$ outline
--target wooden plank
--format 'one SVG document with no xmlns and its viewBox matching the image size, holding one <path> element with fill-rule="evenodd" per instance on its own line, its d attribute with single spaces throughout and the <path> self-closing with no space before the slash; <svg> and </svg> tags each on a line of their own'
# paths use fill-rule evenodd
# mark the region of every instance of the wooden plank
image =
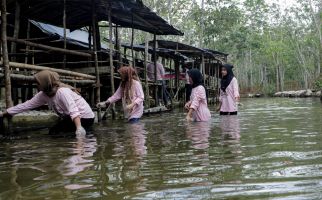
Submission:
<svg viewBox="0 0 322 200">
<path fill-rule="evenodd" d="M 61 53 L 75 55 L 85 57 L 92 57 L 92 55 L 88 53 L 81 52 L 73 50 L 69 50 L 55 47 L 47 46 L 49 45 L 38 44 L 33 42 L 27 41 L 20 39 L 16 39 L 11 37 L 7 37 L 7 40 L 11 42 L 14 42 L 22 44 L 29 46 L 30 46 L 42 49 L 47 50 L 53 51 Z"/>
<path fill-rule="evenodd" d="M 56 72 L 60 74 L 62 74 L 79 77 L 90 79 L 96 79 L 96 77 L 94 76 L 89 75 L 76 72 L 60 69 L 53 68 L 40 66 L 28 64 L 15 62 L 9 62 L 9 66 L 11 67 L 23 69 L 35 70 L 39 71 L 46 70 L 50 70 Z M 3 65 L 3 63 L 4 62 L 0 61 L 0 65 Z"/>
<path fill-rule="evenodd" d="M 10 78 L 13 80 L 19 81 L 32 82 L 36 82 L 34 76 L 28 76 L 21 74 L 10 74 Z M 65 83 L 75 84 L 87 85 L 96 83 L 95 82 L 95 80 L 81 80 L 71 79 L 67 79 L 61 78 L 60 80 Z M 3 78 L 4 76 L 4 74 L 2 73 L 0 73 L 0 78 Z"/>
</svg>

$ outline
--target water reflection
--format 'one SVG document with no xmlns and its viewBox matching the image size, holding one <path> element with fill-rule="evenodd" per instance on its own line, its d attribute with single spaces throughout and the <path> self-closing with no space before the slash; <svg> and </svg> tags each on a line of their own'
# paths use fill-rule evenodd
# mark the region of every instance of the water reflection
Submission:
<svg viewBox="0 0 322 200">
<path fill-rule="evenodd" d="M 240 125 L 239 120 L 237 115 L 230 115 L 225 116 L 220 116 L 220 126 L 219 124 L 222 134 L 222 135 L 224 138 L 228 138 L 234 140 L 239 140 L 240 138 Z"/>
<path fill-rule="evenodd" d="M 96 138 L 89 138 L 83 137 L 85 138 L 76 138 L 76 141 L 71 150 L 73 155 L 69 157 L 64 161 L 62 174 L 65 176 L 70 176 L 75 175 L 83 171 L 87 168 L 93 166 L 93 159 L 91 159 L 96 151 L 97 149 L 97 142 Z"/>
<path fill-rule="evenodd" d="M 186 131 L 187 138 L 191 140 L 192 148 L 197 149 L 205 149 L 209 147 L 209 141 L 208 141 L 210 129 L 210 123 L 208 122 L 196 122 L 192 123 L 188 123 Z"/>
<path fill-rule="evenodd" d="M 137 159 L 142 159 L 145 154 L 146 156 L 147 151 L 147 147 L 145 146 L 146 140 L 146 133 L 147 133 L 144 128 L 145 124 L 140 122 L 139 123 L 129 124 L 127 126 L 127 133 L 128 133 L 130 137 L 130 141 L 133 152 Z"/>
</svg>

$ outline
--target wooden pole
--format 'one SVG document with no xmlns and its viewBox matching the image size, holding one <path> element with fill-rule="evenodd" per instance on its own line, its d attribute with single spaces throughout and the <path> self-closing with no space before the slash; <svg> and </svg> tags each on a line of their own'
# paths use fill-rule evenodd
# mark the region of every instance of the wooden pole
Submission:
<svg viewBox="0 0 322 200">
<path fill-rule="evenodd" d="M 148 108 L 150 108 L 149 88 L 148 79 L 147 71 L 148 59 L 149 52 L 148 51 L 149 46 L 148 41 L 148 34 L 146 34 L 145 41 L 145 45 L 144 62 L 144 70 L 145 86 L 145 95 L 146 101 L 145 101 L 147 109 Z"/>
<path fill-rule="evenodd" d="M 205 74 L 206 76 L 205 69 L 205 60 L 203 52 L 202 54 L 201 59 L 202 65 L 201 63 L 203 78 L 204 84 L 204 86 L 206 81 L 205 78 Z"/>
<path fill-rule="evenodd" d="M 14 29 L 13 38 L 18 39 L 19 35 L 20 25 L 20 5 L 18 1 L 16 1 L 15 7 L 16 5 L 15 12 L 15 18 Z M 11 53 L 16 53 L 16 43 L 11 43 Z M 12 61 L 16 61 L 16 57 L 12 57 L 11 59 Z"/>
<path fill-rule="evenodd" d="M 157 77 L 157 62 L 156 47 L 157 46 L 156 41 L 156 34 L 154 34 L 153 43 L 153 54 L 154 70 L 154 75 L 155 81 L 154 79 L 155 85 L 155 101 L 156 105 L 154 106 L 158 106 L 159 102 L 158 95 Z"/>
<path fill-rule="evenodd" d="M 116 57 L 117 57 L 116 60 L 118 60 L 117 67 L 118 68 L 120 68 L 122 64 L 122 60 L 120 50 L 121 42 L 119 36 L 118 28 L 116 25 L 115 30 L 115 41 Z"/>
<path fill-rule="evenodd" d="M 63 30 L 64 28 L 63 32 L 65 33 L 63 33 L 64 39 L 64 50 L 66 50 L 67 46 L 66 30 L 66 0 L 64 0 L 63 3 Z M 63 61 L 63 68 L 66 68 L 66 54 L 64 54 Z"/>
<path fill-rule="evenodd" d="M 53 71 L 58 73 L 72 76 L 85 78 L 88 79 L 96 79 L 96 77 L 91 75 L 75 72 L 66 70 L 53 68 L 40 66 L 29 64 L 14 62 L 9 62 L 9 66 L 12 67 L 23 69 L 36 70 L 40 71 L 44 70 L 48 70 Z M 2 65 L 3 63 L 1 60 L 0 64 Z"/>
<path fill-rule="evenodd" d="M 133 20 L 133 14 L 132 12 L 131 27 L 132 25 L 131 30 L 131 50 L 132 62 L 132 66 L 135 67 L 135 59 L 133 47 L 134 41 L 134 35 Z"/>
<path fill-rule="evenodd" d="M 29 83 L 27 88 L 23 88 L 22 91 L 22 102 L 25 102 L 28 98 L 28 90 L 32 90 L 31 87 L 32 89 L 31 83 L 30 85 Z M 29 39 L 30 37 L 30 23 L 28 19 L 27 22 L 27 27 L 26 38 Z M 26 54 L 24 63 L 27 64 L 28 62 L 28 57 L 30 57 Z M 29 51 L 30 49 L 30 47 L 28 46 L 26 46 L 26 50 Z M 23 70 L 26 72 L 27 70 L 28 69 Z"/>
<path fill-rule="evenodd" d="M 36 82 L 34 76 L 28 76 L 21 74 L 10 74 L 10 78 L 13 80 L 19 81 L 32 82 Z M 95 82 L 95 80 L 82 80 L 72 79 L 60 78 L 61 81 L 65 83 L 76 84 L 74 83 L 85 85 L 94 84 Z M 2 73 L 0 73 L 0 78 L 4 77 L 4 74 Z"/>
<path fill-rule="evenodd" d="M 20 19 L 20 5 L 18 1 L 16 0 L 15 5 L 15 17 L 14 26 L 13 37 L 17 39 L 18 38 L 19 38 Z M 12 97 L 14 105 L 18 104 L 19 103 L 19 99 L 21 96 L 21 90 L 18 86 L 13 83 L 12 84 Z M 11 43 L 11 53 L 15 54 L 16 52 L 17 54 L 16 47 L 16 43 Z M 16 56 L 12 56 L 9 60 L 16 61 Z"/>
<path fill-rule="evenodd" d="M 6 0 L 2 0 L 1 3 L 1 32 L 2 52 L 2 64 L 4 68 L 5 87 L 6 103 L 6 107 L 9 108 L 13 106 L 11 90 L 10 70 L 9 63 L 8 51 L 7 40 L 7 17 Z"/>
<path fill-rule="evenodd" d="M 34 47 L 41 49 L 49 50 L 52 51 L 62 53 L 74 55 L 78 56 L 87 57 L 92 57 L 92 55 L 88 53 L 80 52 L 73 50 L 66 50 L 61 48 L 53 47 L 47 45 L 39 44 L 28 41 L 27 41 L 20 39 L 16 39 L 11 37 L 7 37 L 7 40 L 11 42 L 15 42 L 26 45 Z"/>
<path fill-rule="evenodd" d="M 97 23 L 95 5 L 95 0 L 92 0 L 92 25 L 93 41 L 94 59 L 95 65 L 96 83 L 96 103 L 99 103 L 100 101 L 100 77 L 98 64 L 97 47 L 97 40 L 96 23 Z M 99 108 L 97 112 L 98 119 L 99 123 L 101 120 L 101 111 Z"/>
<path fill-rule="evenodd" d="M 110 75 L 111 93 L 113 94 L 115 93 L 114 78 L 114 74 L 113 57 L 113 51 L 114 53 L 113 44 L 113 29 L 112 25 L 111 10 L 111 6 L 110 4 L 108 12 L 109 26 L 109 53 L 110 71 Z M 115 119 L 115 106 L 113 103 L 111 110 L 112 108 L 112 118 Z"/>
</svg>

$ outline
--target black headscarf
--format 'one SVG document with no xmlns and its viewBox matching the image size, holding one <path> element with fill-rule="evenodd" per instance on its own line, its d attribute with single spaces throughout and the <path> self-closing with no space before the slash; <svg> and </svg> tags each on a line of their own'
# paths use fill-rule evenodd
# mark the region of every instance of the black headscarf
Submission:
<svg viewBox="0 0 322 200">
<path fill-rule="evenodd" d="M 192 87 L 193 88 L 194 88 L 200 85 L 204 87 L 205 89 L 207 100 L 208 98 L 208 93 L 206 87 L 204 85 L 203 75 L 201 73 L 198 69 L 194 68 L 188 71 L 188 74 L 191 78 L 193 82 Z"/>
<path fill-rule="evenodd" d="M 226 64 L 222 65 L 222 68 L 225 68 L 227 71 L 227 75 L 221 78 L 221 90 L 225 92 L 226 92 L 226 88 L 227 88 L 234 77 L 234 74 L 232 70 L 233 66 L 234 65 L 229 64 Z"/>
<path fill-rule="evenodd" d="M 204 85 L 203 78 L 203 77 L 200 71 L 199 70 L 194 68 L 195 69 L 190 69 L 188 72 L 188 74 L 191 78 L 193 82 L 192 87 L 194 88 L 200 85 L 204 86 L 202 85 Z"/>
</svg>

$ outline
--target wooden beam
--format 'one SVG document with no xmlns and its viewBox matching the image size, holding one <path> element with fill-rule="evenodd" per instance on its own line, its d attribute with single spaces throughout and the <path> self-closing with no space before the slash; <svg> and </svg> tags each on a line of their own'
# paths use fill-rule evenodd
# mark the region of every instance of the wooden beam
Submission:
<svg viewBox="0 0 322 200">
<path fill-rule="evenodd" d="M 39 44 L 28 41 L 27 41 L 20 39 L 16 39 L 11 37 L 7 37 L 8 42 L 9 41 L 18 43 L 38 48 L 52 51 L 62 53 L 74 55 L 85 57 L 92 57 L 92 55 L 88 53 L 81 52 L 73 50 L 66 50 L 61 48 L 53 47 L 47 45 Z"/>
<path fill-rule="evenodd" d="M 89 75 L 76 72 L 60 69 L 46 67 L 29 64 L 14 62 L 9 62 L 9 66 L 11 67 L 23 69 L 35 70 L 40 71 L 44 70 L 48 70 L 56 72 L 60 74 L 68 75 L 72 76 L 85 78 L 90 79 L 96 79 L 96 77 L 94 76 Z M 0 65 L 4 64 L 2 63 L 4 62 L 0 61 Z"/>
<path fill-rule="evenodd" d="M 34 76 L 29 76 L 21 74 L 10 74 L 10 78 L 13 80 L 20 81 L 32 82 L 36 82 Z M 94 84 L 95 82 L 95 80 L 84 80 L 68 79 L 60 79 L 61 81 L 65 83 L 80 84 L 84 85 L 89 84 Z M 3 78 L 4 76 L 4 74 L 2 73 L 0 73 L 0 78 Z"/>
</svg>

